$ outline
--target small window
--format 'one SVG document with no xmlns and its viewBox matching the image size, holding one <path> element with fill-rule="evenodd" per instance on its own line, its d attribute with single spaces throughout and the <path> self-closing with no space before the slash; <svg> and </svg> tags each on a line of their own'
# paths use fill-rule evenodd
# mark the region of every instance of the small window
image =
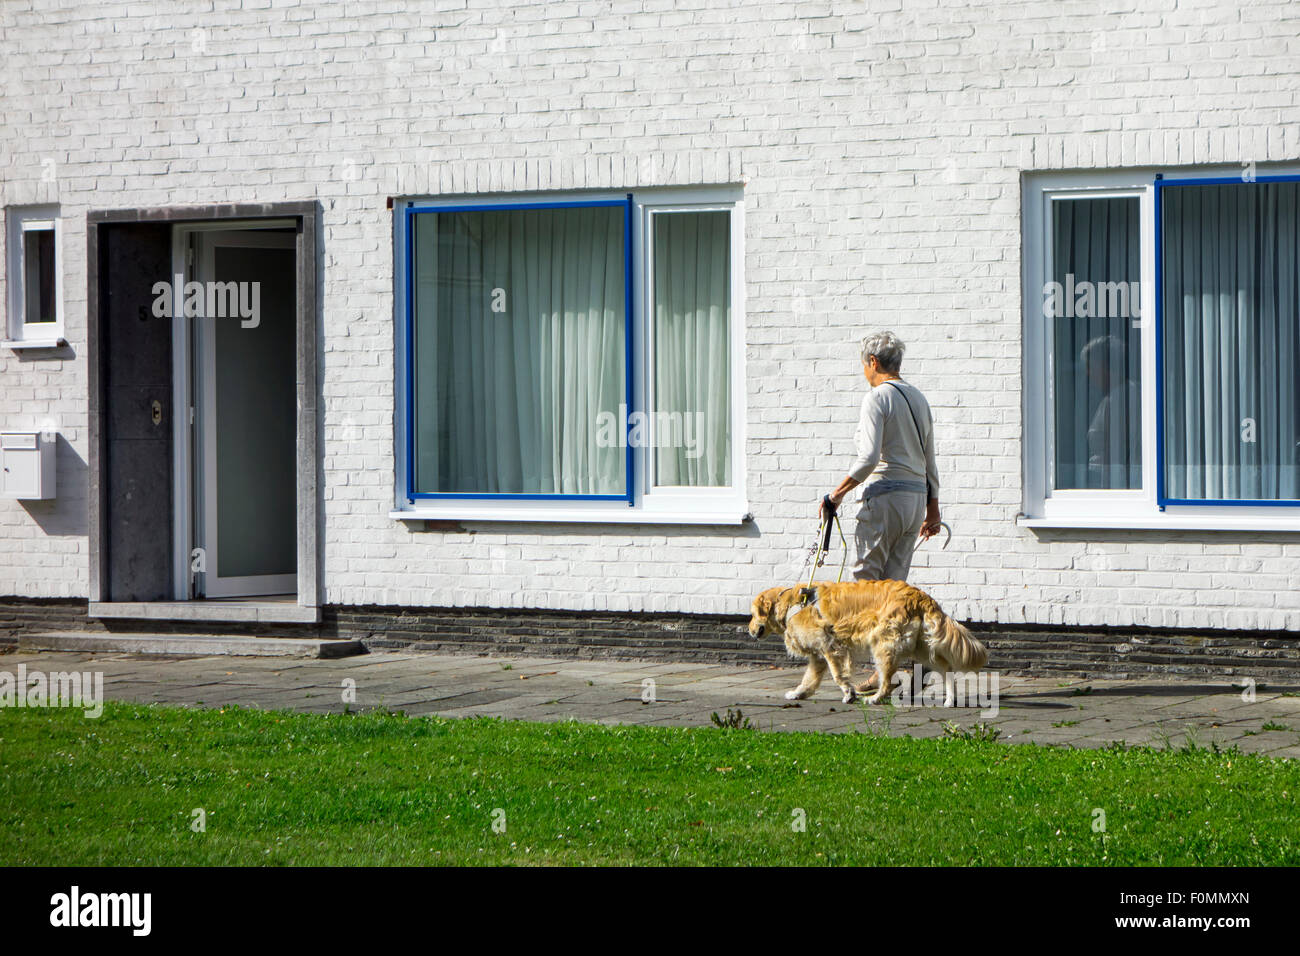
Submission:
<svg viewBox="0 0 1300 956">
<path fill-rule="evenodd" d="M 731 484 L 731 400 L 730 215 L 724 211 L 671 210 L 651 212 L 653 244 L 652 273 L 653 371 L 651 411 L 655 430 L 654 455 L 654 482 L 656 486 L 726 487 Z"/>
<path fill-rule="evenodd" d="M 58 252 L 59 222 L 56 210 L 48 208 L 33 209 L 9 209 L 7 219 L 9 308 L 8 337 L 15 344 L 57 345 L 62 331 L 59 260 Z"/>
<path fill-rule="evenodd" d="M 1136 197 L 1062 199 L 1052 203 L 1052 280 L 1043 299 L 1052 337 L 1054 472 L 1054 489 L 1138 489 L 1142 486 L 1139 305 L 1140 273 L 1139 201 Z"/>
<path fill-rule="evenodd" d="M 55 285 L 55 249 L 54 228 L 52 223 L 42 222 L 33 224 L 23 230 L 23 274 L 24 322 L 30 326 L 56 322 L 54 289 Z"/>
</svg>

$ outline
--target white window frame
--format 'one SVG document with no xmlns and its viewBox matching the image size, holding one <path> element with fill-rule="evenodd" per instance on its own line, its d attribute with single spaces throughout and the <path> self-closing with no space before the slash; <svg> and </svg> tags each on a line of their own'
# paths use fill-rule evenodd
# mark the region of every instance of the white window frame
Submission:
<svg viewBox="0 0 1300 956">
<path fill-rule="evenodd" d="M 395 497 L 390 517 L 400 520 L 422 520 L 737 525 L 748 519 L 745 460 L 746 393 L 744 367 L 744 214 L 742 186 L 632 190 L 633 410 L 646 410 L 651 397 L 653 284 L 648 281 L 653 257 L 648 231 L 654 212 L 728 210 L 731 215 L 731 347 L 732 485 L 726 488 L 652 487 L 653 416 L 648 416 L 648 447 L 632 449 L 633 501 L 449 499 L 407 499 L 406 380 L 406 351 L 405 318 L 408 305 L 405 255 L 407 207 L 413 205 L 464 206 L 575 201 L 627 200 L 628 192 L 537 193 L 408 198 L 394 202 L 394 285 L 395 425 L 394 429 Z"/>
<path fill-rule="evenodd" d="M 53 348 L 65 345 L 64 332 L 62 223 L 57 206 L 34 206 L 30 207 L 12 207 L 6 210 L 6 254 L 8 306 L 5 347 L 14 349 L 31 348 Z M 52 231 L 54 239 L 54 260 L 55 280 L 54 299 L 55 321 L 48 323 L 26 323 L 26 304 L 25 271 L 23 258 L 25 234 L 36 231 Z"/>
<path fill-rule="evenodd" d="M 1300 531 L 1300 509 L 1293 506 L 1158 506 L 1156 483 L 1157 455 L 1155 199 L 1154 181 L 1159 173 L 1170 179 L 1234 177 L 1242 174 L 1242 167 L 1202 167 L 1193 171 L 1148 169 L 1025 175 L 1022 186 L 1023 242 L 1022 310 L 1023 348 L 1023 500 L 1018 525 L 1035 528 Z M 1043 312 L 1043 286 L 1051 277 L 1051 202 L 1083 198 L 1114 198 L 1135 197 L 1140 199 L 1141 382 L 1142 488 L 1134 490 L 1055 490 L 1051 486 L 1053 454 L 1051 419 L 1053 405 L 1052 344 Z M 1257 175 L 1295 174 L 1296 166 L 1257 171 Z"/>
</svg>

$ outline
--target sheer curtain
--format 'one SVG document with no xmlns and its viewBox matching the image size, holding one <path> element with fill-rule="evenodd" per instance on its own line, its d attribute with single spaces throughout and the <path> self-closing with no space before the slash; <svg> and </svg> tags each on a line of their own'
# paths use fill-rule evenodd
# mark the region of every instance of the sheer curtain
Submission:
<svg viewBox="0 0 1300 956">
<path fill-rule="evenodd" d="M 1044 308 L 1053 333 L 1054 488 L 1061 489 L 1136 489 L 1141 487 L 1140 331 L 1136 321 L 1140 307 L 1140 257 L 1139 200 L 1135 197 L 1053 200 L 1053 285 L 1044 291 Z"/>
<path fill-rule="evenodd" d="M 724 211 L 678 211 L 653 213 L 654 261 L 654 316 L 654 437 L 655 485 L 729 487 L 732 480 L 731 456 L 730 295 L 730 215 Z"/>
<path fill-rule="evenodd" d="M 1188 499 L 1300 499 L 1300 470 L 1297 466 L 1300 344 L 1300 186 L 1292 182 L 1232 185 L 1167 187 L 1163 192 L 1162 294 L 1163 300 L 1164 447 L 1167 497 Z"/>
<path fill-rule="evenodd" d="M 619 206 L 415 214 L 414 232 L 414 438 L 415 490 L 422 493 L 619 495 L 626 492 L 625 451 L 616 441 L 622 432 L 620 404 L 625 401 L 624 342 L 625 337 L 624 210 Z"/>
</svg>

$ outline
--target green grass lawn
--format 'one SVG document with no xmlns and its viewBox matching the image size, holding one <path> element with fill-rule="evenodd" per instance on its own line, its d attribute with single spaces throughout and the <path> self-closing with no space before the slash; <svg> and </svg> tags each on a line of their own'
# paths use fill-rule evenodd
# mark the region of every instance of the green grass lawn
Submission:
<svg viewBox="0 0 1300 956">
<path fill-rule="evenodd" d="M 0 710 L 0 865 L 439 864 L 1300 864 L 1300 766 L 1290 762 L 1212 751 L 1077 751 L 983 742 L 703 729 L 670 729 L 416 718 L 378 713 L 330 716 L 234 710 L 201 710 L 109 703 L 98 721 L 71 710 Z M 193 809 L 206 810 L 206 831 L 192 831 Z M 1105 813 L 1105 833 L 1094 832 L 1097 809 Z"/>
</svg>

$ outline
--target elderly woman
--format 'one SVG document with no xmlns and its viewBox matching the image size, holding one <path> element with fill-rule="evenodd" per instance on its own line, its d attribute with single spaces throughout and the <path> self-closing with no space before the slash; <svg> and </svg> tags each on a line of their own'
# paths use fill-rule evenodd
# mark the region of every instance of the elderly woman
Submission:
<svg viewBox="0 0 1300 956">
<path fill-rule="evenodd" d="M 906 581 L 918 535 L 926 539 L 938 532 L 940 525 L 937 472 L 932 415 L 928 402 L 917 388 L 899 378 L 905 346 L 892 332 L 878 332 L 863 339 L 861 353 L 864 375 L 872 388 L 863 399 L 855 440 L 858 457 L 843 480 L 828 497 L 837 508 L 849 492 L 865 482 L 857 518 L 855 580 L 892 579 Z"/>
</svg>

